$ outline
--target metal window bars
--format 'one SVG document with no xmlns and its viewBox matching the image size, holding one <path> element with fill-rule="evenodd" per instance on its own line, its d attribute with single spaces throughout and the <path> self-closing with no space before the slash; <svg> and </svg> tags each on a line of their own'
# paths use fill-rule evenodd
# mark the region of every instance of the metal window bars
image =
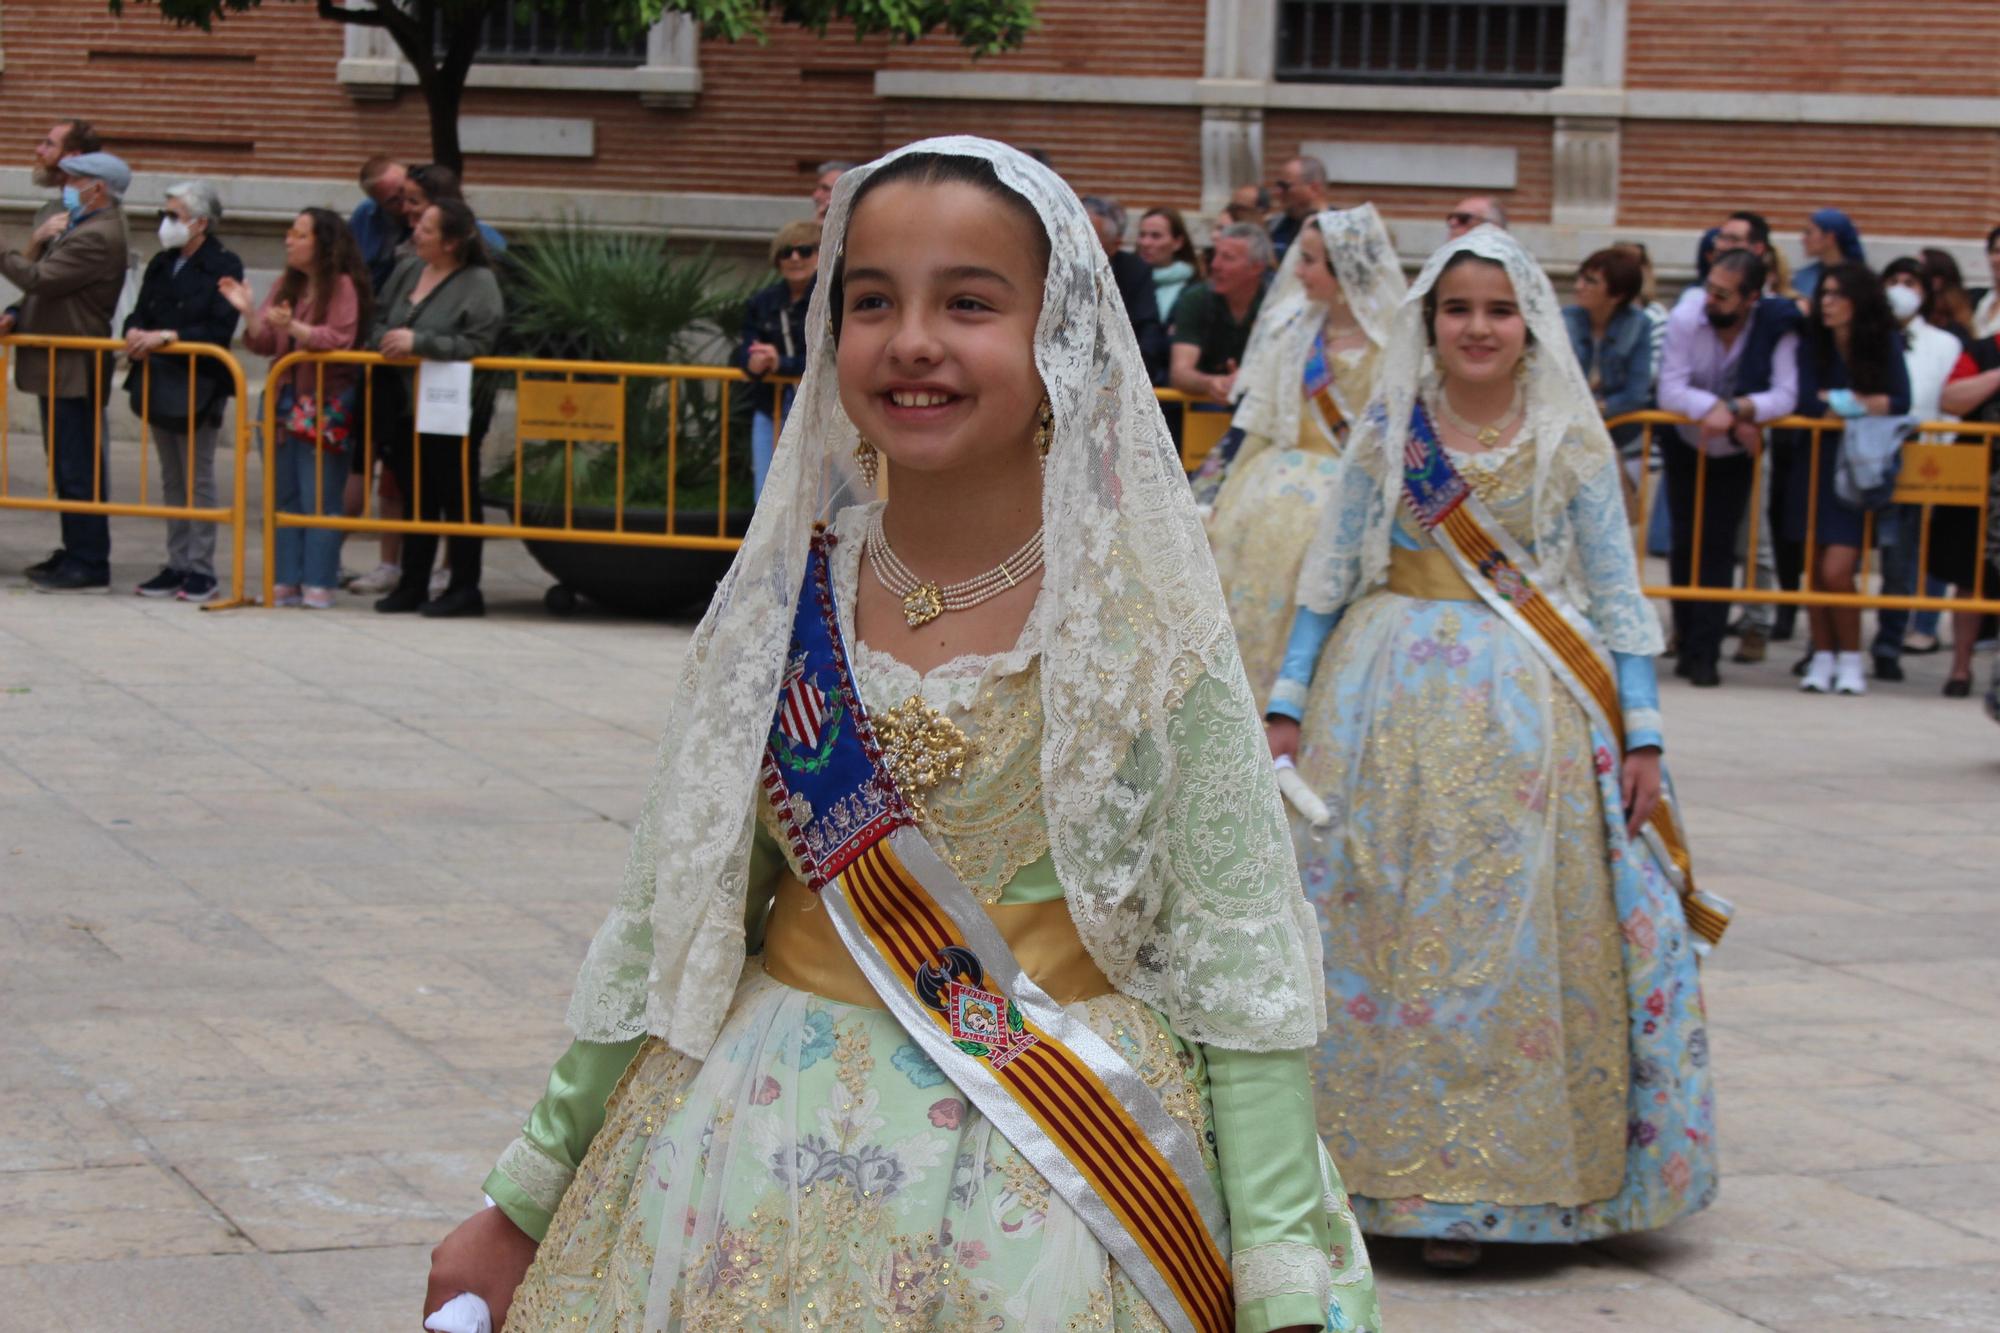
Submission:
<svg viewBox="0 0 2000 1333">
<path fill-rule="evenodd" d="M 1566 4 L 1557 0 L 1279 0 L 1275 74 L 1280 81 L 1543 88 L 1557 86 L 1562 79 Z"/>
</svg>

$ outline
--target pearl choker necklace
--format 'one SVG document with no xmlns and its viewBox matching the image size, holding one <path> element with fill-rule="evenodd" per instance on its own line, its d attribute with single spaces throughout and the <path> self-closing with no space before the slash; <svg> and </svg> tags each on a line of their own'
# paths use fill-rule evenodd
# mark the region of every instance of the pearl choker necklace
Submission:
<svg viewBox="0 0 2000 1333">
<path fill-rule="evenodd" d="M 1440 385 L 1435 396 L 1434 405 L 1439 416 L 1449 425 L 1462 434 L 1477 441 L 1482 448 L 1490 449 L 1496 446 L 1502 435 L 1518 421 L 1524 411 L 1525 395 L 1518 385 L 1507 410 L 1497 422 L 1483 426 L 1475 426 L 1451 407 L 1447 394 Z"/>
<path fill-rule="evenodd" d="M 907 624 L 912 628 L 923 626 L 945 612 L 968 610 L 1018 585 L 1041 567 L 1044 559 L 1043 530 L 1039 527 L 1027 542 L 993 569 L 949 586 L 918 578 L 895 554 L 884 534 L 879 508 L 873 516 L 864 542 L 872 573 L 885 589 L 900 598 Z"/>
</svg>

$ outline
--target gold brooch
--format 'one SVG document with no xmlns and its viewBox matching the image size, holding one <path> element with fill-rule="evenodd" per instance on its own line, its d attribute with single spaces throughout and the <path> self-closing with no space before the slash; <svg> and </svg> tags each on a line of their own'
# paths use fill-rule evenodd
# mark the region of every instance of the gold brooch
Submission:
<svg viewBox="0 0 2000 1333">
<path fill-rule="evenodd" d="M 912 628 L 919 627 L 937 618 L 944 610 L 942 590 L 935 582 L 926 581 L 919 584 L 903 596 L 902 605 L 907 624 Z"/>
<path fill-rule="evenodd" d="M 928 813 L 921 796 L 944 780 L 961 777 L 973 744 L 956 724 L 914 693 L 902 703 L 876 716 L 874 725 L 886 763 L 902 796 L 919 822 L 925 822 Z"/>
</svg>

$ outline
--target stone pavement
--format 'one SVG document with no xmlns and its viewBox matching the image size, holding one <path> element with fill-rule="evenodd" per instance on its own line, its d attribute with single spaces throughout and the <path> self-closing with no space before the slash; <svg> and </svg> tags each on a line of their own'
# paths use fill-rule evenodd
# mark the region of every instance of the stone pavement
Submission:
<svg viewBox="0 0 2000 1333">
<path fill-rule="evenodd" d="M 13 574 L 52 545 L 54 517 L 0 512 L 0 1186 L 0 1329 L 415 1330 L 429 1245 L 477 1202 L 479 1183 L 565 1041 L 560 1021 L 573 971 L 613 889 L 688 626 L 543 613 L 540 577 L 516 546 L 492 550 L 487 620 L 437 623 L 375 616 L 355 597 L 329 613 L 251 610 L 205 614 L 124 594 L 155 568 L 156 526 L 117 524 L 119 596 L 39 597 Z M 1722 691 L 1664 688 L 1672 755 L 1707 883 L 1738 902 L 1741 918 L 1707 973 L 1726 1176 L 1717 1206 L 1669 1231 L 1571 1251 L 1505 1253 L 1470 1275 L 1430 1275 L 1406 1245 L 1377 1247 L 1386 1311 L 1397 1331 L 2000 1329 L 2000 733 L 1976 704 L 1939 699 L 1940 658 L 1913 660 L 1910 683 L 1858 700 L 1799 697 L 1781 662 L 1732 672 Z"/>
</svg>

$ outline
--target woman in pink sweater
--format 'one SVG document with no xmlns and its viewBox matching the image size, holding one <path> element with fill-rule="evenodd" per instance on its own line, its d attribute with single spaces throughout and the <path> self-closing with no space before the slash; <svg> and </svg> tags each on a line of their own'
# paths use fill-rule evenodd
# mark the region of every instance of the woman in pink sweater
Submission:
<svg viewBox="0 0 2000 1333">
<path fill-rule="evenodd" d="M 223 296 L 245 316 L 244 345 L 251 351 L 275 360 L 293 351 L 352 350 L 371 323 L 373 295 L 366 267 L 346 223 L 335 212 L 315 207 L 301 211 L 285 238 L 287 271 L 257 305 L 247 284 L 225 278 L 219 286 Z M 277 384 L 276 431 L 265 464 L 274 471 L 277 509 L 285 513 L 338 515 L 349 469 L 348 450 L 363 440 L 361 377 L 355 367 L 302 365 Z M 335 601 L 342 533 L 335 530 L 280 527 L 277 533 L 274 605 L 328 609 Z"/>
</svg>

